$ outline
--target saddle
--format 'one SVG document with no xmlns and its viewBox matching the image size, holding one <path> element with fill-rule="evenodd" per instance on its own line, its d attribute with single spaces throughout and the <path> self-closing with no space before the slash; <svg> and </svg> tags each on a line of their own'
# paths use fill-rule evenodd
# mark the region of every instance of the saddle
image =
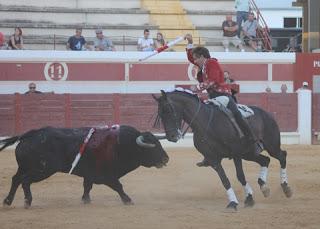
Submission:
<svg viewBox="0 0 320 229">
<path fill-rule="evenodd" d="M 229 98 L 226 96 L 220 96 L 215 98 L 209 99 L 208 99 L 206 103 L 209 104 L 213 104 L 217 106 L 221 109 L 222 108 L 223 110 L 228 109 L 227 106 L 229 102 Z M 241 104 L 237 104 L 238 109 L 242 115 L 243 118 L 247 118 L 252 116 L 254 115 L 254 111 L 249 107 L 246 105 Z M 222 106 L 224 107 L 221 107 Z"/>
</svg>

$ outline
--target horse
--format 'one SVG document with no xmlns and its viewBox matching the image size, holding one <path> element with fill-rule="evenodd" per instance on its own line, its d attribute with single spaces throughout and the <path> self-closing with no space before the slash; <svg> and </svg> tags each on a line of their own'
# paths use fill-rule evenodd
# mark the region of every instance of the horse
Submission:
<svg viewBox="0 0 320 229">
<path fill-rule="evenodd" d="M 244 203 L 245 208 L 254 206 L 253 191 L 250 185 L 246 180 L 242 166 L 242 159 L 255 162 L 260 165 L 260 173 L 258 179 L 258 183 L 262 192 L 265 197 L 269 196 L 270 190 L 267 184 L 267 175 L 270 158 L 261 154 L 256 154 L 254 147 L 246 147 L 240 139 L 239 133 L 226 114 L 218 106 L 211 104 L 206 104 L 195 94 L 177 90 L 166 92 L 162 90 L 160 97 L 152 95 L 158 104 L 158 114 L 157 119 L 161 121 L 164 127 L 166 137 L 168 141 L 177 142 L 186 133 L 188 128 L 191 127 L 193 134 L 194 147 L 202 154 L 209 165 L 217 172 L 226 191 L 229 201 L 227 208 L 236 211 L 239 203 L 228 178 L 221 164 L 222 159 L 226 158 L 233 159 L 236 170 L 237 179 L 242 185 L 244 189 L 246 197 Z M 256 106 L 249 106 L 254 111 L 254 115 L 247 119 L 253 131 L 262 144 L 270 156 L 276 158 L 280 163 L 280 173 L 281 187 L 287 198 L 292 196 L 292 192 L 288 184 L 288 179 L 286 169 L 286 162 L 287 152 L 281 148 L 279 127 L 271 114 Z M 182 133 L 183 123 L 188 125 L 187 129 Z"/>
</svg>

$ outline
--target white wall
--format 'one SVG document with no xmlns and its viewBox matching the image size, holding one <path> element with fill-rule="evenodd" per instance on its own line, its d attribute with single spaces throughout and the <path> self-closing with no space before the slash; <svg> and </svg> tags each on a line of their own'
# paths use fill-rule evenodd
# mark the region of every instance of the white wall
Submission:
<svg viewBox="0 0 320 229">
<path fill-rule="evenodd" d="M 265 10 L 261 9 L 261 13 L 265 20 L 269 28 L 283 28 L 283 22 L 285 17 L 294 17 L 299 18 L 297 17 L 302 17 L 302 11 L 301 9 L 293 10 Z"/>
</svg>

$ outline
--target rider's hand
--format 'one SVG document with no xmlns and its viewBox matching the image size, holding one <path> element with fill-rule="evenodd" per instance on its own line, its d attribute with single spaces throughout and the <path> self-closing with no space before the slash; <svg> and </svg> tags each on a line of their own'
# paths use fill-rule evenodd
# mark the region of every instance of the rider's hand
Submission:
<svg viewBox="0 0 320 229">
<path fill-rule="evenodd" d="M 191 34 L 186 34 L 184 38 L 184 39 L 188 41 L 188 44 L 193 44 L 193 39 Z"/>
</svg>

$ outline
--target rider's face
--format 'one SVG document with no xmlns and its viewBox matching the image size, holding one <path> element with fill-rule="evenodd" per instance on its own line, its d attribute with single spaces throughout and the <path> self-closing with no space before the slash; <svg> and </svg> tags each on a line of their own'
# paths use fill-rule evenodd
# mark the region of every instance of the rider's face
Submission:
<svg viewBox="0 0 320 229">
<path fill-rule="evenodd" d="M 200 56 L 193 54 L 193 59 L 196 65 L 201 66 L 199 67 L 203 67 L 204 61 L 205 63 L 206 58 L 203 57 L 203 55 Z"/>
</svg>

